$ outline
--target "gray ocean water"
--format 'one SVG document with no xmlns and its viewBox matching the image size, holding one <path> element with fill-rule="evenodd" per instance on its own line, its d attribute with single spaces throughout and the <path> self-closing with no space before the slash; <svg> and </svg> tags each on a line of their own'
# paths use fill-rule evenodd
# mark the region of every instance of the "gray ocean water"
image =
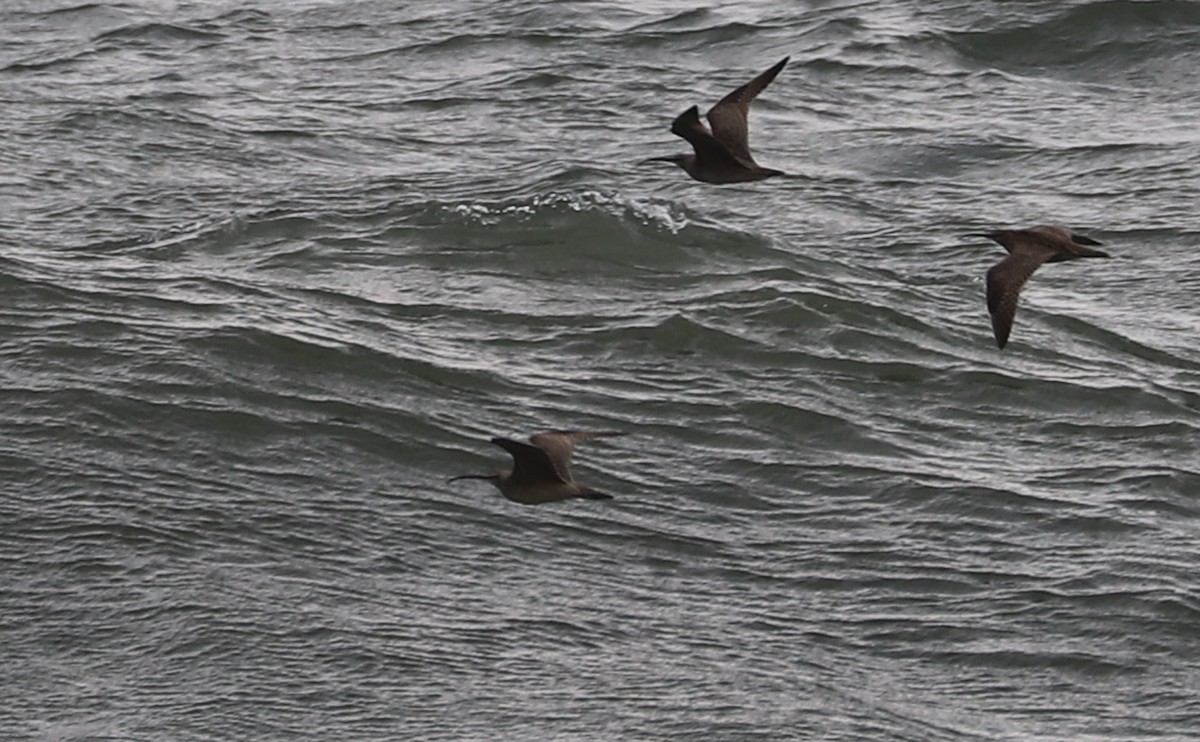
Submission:
<svg viewBox="0 0 1200 742">
<path fill-rule="evenodd" d="M 1154 740 L 1200 737 L 1200 3 L 1175 1 L 917 2 L 437 2 L 101 2 L 8 0 L 0 16 L 0 740 Z M 792 61 L 753 106 L 751 142 L 759 162 L 791 177 L 717 188 L 643 159 L 688 150 L 668 129 L 676 113 L 718 98 L 788 54 Z M 556 427 L 625 430 L 577 450 L 576 476 L 616 498 L 527 507 L 508 502 L 486 482 L 445 479 L 504 467 L 509 457 L 487 441 Z M 1060 222 L 1102 241 L 1115 259 L 1046 265 L 1026 287 L 1009 347 L 997 351 L 985 307 L 983 274 L 1004 252 L 969 231 Z"/>
</svg>

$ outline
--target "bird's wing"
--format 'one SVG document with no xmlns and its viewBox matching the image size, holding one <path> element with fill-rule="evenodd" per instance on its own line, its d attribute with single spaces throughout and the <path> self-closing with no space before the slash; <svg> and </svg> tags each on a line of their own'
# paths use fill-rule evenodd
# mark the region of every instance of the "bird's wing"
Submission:
<svg viewBox="0 0 1200 742">
<path fill-rule="evenodd" d="M 693 146 L 698 160 L 712 167 L 739 167 L 744 165 L 733 156 L 723 143 L 713 136 L 700 120 L 697 106 L 692 106 L 676 118 L 671 127 L 671 132 L 684 139 Z"/>
<path fill-rule="evenodd" d="M 1101 246 L 1103 243 L 1087 236 L 1071 233 L 1071 241 L 1076 244 L 1091 246 Z"/>
<path fill-rule="evenodd" d="M 1046 224 L 1033 227 L 1026 230 L 1015 231 L 1026 239 L 1042 241 L 1051 246 L 1063 243 L 1071 242 L 1073 236 L 1070 230 L 1060 225 L 1048 225 Z"/>
<path fill-rule="evenodd" d="M 569 482 L 569 476 L 564 477 L 552 461 L 546 450 L 540 447 L 504 438 L 492 438 L 491 442 L 501 447 L 511 454 L 515 464 L 510 479 L 515 483 L 533 483 L 551 481 Z"/>
<path fill-rule="evenodd" d="M 753 163 L 748 144 L 748 115 L 751 102 L 771 83 L 791 58 L 786 56 L 784 59 L 749 82 L 739 87 L 720 100 L 707 114 L 713 136 L 728 149 L 734 157 Z"/>
<path fill-rule="evenodd" d="M 1063 244 L 1072 243 L 1076 245 L 1095 246 L 1101 246 L 1103 243 L 1089 237 L 1075 233 L 1069 229 L 1065 227 L 1057 225 L 1039 225 L 1027 231 L 1031 233 L 1037 233 L 1051 238 L 1052 241 Z"/>
<path fill-rule="evenodd" d="M 1007 342 L 1015 316 L 1019 294 L 1026 281 L 1049 256 L 1049 251 L 1037 249 L 1020 249 L 1013 252 L 989 269 L 986 275 L 987 293 L 987 304 L 996 340 L 999 348 L 1003 349 Z"/>
<path fill-rule="evenodd" d="M 1108 253 L 1093 249 L 1088 246 L 1100 246 L 1102 243 L 1086 236 L 1076 234 L 1064 227 L 1051 225 L 1040 225 L 1025 232 L 1023 236 L 1027 240 L 1058 254 L 1050 257 L 1047 262 L 1057 262 L 1068 259 L 1072 256 L 1079 257 L 1109 257 Z"/>
<path fill-rule="evenodd" d="M 570 460 L 576 443 L 598 438 L 624 435 L 616 431 L 547 431 L 530 436 L 530 442 L 543 451 L 556 470 L 557 474 L 565 481 L 571 481 Z"/>
</svg>

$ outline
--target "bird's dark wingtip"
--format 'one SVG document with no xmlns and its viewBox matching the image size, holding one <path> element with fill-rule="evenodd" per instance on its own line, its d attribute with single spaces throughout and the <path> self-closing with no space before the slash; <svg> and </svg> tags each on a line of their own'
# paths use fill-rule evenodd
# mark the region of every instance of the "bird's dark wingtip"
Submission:
<svg viewBox="0 0 1200 742">
<path fill-rule="evenodd" d="M 611 500 L 615 497 L 606 493 L 594 491 L 590 491 L 582 494 L 583 499 L 598 500 Z"/>
<path fill-rule="evenodd" d="M 1071 239 L 1074 243 L 1090 246 L 1101 246 L 1103 243 L 1092 238 L 1076 234 L 1072 234 Z"/>
<path fill-rule="evenodd" d="M 700 116 L 698 106 L 694 105 L 680 114 L 674 119 L 670 128 L 671 132 L 685 139 L 690 130 L 700 124 Z"/>
</svg>

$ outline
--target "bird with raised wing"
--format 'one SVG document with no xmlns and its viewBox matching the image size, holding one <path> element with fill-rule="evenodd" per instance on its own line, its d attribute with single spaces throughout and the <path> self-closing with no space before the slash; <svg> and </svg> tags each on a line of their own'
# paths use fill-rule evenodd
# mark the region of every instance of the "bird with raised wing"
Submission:
<svg viewBox="0 0 1200 742">
<path fill-rule="evenodd" d="M 748 115 L 751 102 L 771 83 L 791 58 L 786 58 L 728 94 L 708 111 L 707 116 L 711 131 L 701 122 L 697 105 L 693 106 L 677 117 L 671 127 L 671 132 L 690 142 L 695 154 L 683 154 L 650 158 L 647 162 L 669 162 L 679 166 L 693 178 L 703 182 L 719 184 L 754 181 L 784 174 L 780 171 L 762 167 L 756 163 L 751 155 L 748 142 Z"/>
<path fill-rule="evenodd" d="M 1063 226 L 1040 225 L 1029 229 L 1001 230 L 966 235 L 991 239 L 1004 247 L 1009 255 L 989 269 L 986 275 L 987 305 L 998 347 L 1004 349 L 1012 328 L 1020 292 L 1024 284 L 1042 264 L 1092 257 L 1110 258 L 1110 254 L 1090 247 L 1102 245 L 1098 241 L 1072 232 Z"/>
<path fill-rule="evenodd" d="M 573 478 L 570 468 L 570 458 L 577 443 L 598 438 L 624 435 L 614 431 L 547 431 L 530 436 L 528 444 L 506 438 L 496 437 L 490 441 L 506 450 L 513 458 L 512 472 L 499 472 L 487 475 L 464 475 L 451 478 L 450 482 L 465 479 L 477 479 L 491 481 L 508 500 L 524 504 L 540 504 L 575 498 L 600 500 L 613 499 L 611 495 L 600 492 L 578 482 Z"/>
</svg>

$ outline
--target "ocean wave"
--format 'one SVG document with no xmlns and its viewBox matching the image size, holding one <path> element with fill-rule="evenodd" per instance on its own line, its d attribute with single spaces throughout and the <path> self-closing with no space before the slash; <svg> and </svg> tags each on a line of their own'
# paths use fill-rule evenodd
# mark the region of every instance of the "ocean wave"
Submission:
<svg viewBox="0 0 1200 742">
<path fill-rule="evenodd" d="M 225 35 L 218 31 L 212 31 L 186 25 L 155 22 L 131 24 L 103 32 L 94 37 L 94 42 L 106 42 L 106 47 L 119 46 L 132 42 L 169 43 L 181 41 L 218 41 Z"/>
<path fill-rule="evenodd" d="M 639 266 L 646 269 L 679 263 L 698 250 L 725 250 L 742 254 L 770 249 L 770 240 L 733 228 L 667 200 L 652 198 L 631 198 L 617 193 L 596 191 L 550 192 L 539 195 L 495 202 L 436 203 L 422 206 L 405 220 L 421 230 L 411 235 L 422 242 L 457 252 L 461 250 L 513 250 L 513 257 L 547 269 L 568 270 L 572 263 L 611 263 L 613 271 L 621 266 Z"/>
<path fill-rule="evenodd" d="M 1102 76 L 1104 70 L 1121 65 L 1143 67 L 1153 59 L 1175 56 L 1191 47 L 1189 30 L 1200 25 L 1200 13 L 1194 3 L 1165 0 L 1134 2 L 1127 0 L 1113 0 L 1106 2 L 1088 2 L 1062 7 L 1033 24 L 1001 24 L 996 29 L 951 32 L 950 37 L 957 48 L 978 61 L 1019 69 L 1031 67 L 1078 67 L 1084 75 Z"/>
<path fill-rule="evenodd" d="M 7 12 L 8 143 L 0 184 L 1 560 L 12 723 L 0 736 L 293 739 L 302 732 L 344 738 L 447 737 L 947 739 L 1188 736 L 1194 709 L 1200 376 L 1195 305 L 1195 9 L 1180 2 L 728 4 L 720 7 L 521 2 L 458 8 L 372 2 L 304 3 L 280 12 L 162 1 L 76 6 Z M 639 160 L 688 147 L 669 133 L 671 118 L 693 101 L 703 107 L 787 53 L 792 66 L 751 109 L 755 153 L 798 176 L 718 188 Z M 1013 343 L 997 350 L 985 309 L 984 272 L 1004 255 L 961 234 L 1044 222 L 1090 226 L 1120 260 L 1039 270 L 1023 294 Z M 447 483 L 447 477 L 513 466 L 490 438 L 569 428 L 619 429 L 627 435 L 578 447 L 573 473 L 616 499 L 523 508 L 482 481 Z"/>
</svg>

